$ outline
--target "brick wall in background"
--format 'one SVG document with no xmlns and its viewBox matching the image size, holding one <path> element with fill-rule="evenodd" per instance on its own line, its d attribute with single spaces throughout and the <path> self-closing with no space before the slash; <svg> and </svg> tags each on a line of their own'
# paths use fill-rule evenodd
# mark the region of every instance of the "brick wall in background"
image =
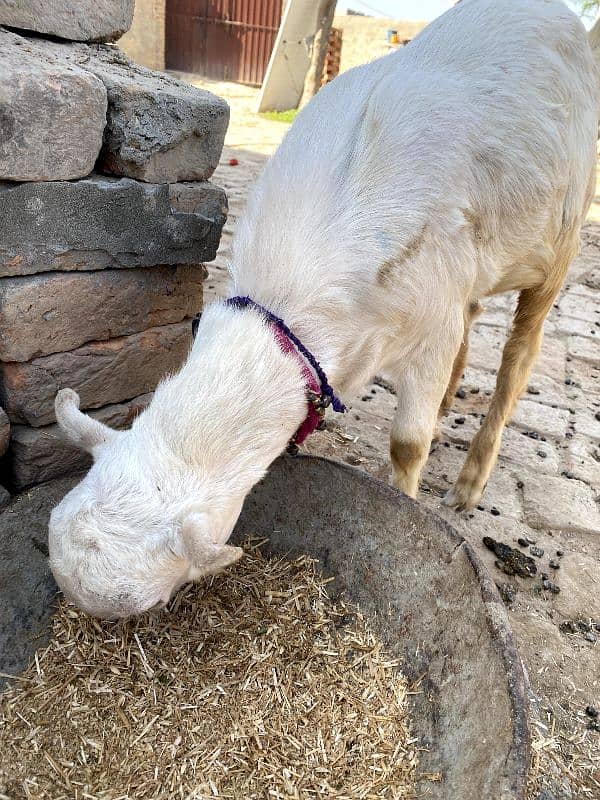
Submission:
<svg viewBox="0 0 600 800">
<path fill-rule="evenodd" d="M 427 22 L 412 22 L 379 17 L 365 17 L 357 15 L 336 15 L 334 19 L 334 27 L 342 30 L 342 46 L 340 72 L 344 72 L 351 68 L 373 60 L 388 53 L 387 40 L 387 30 L 398 30 L 400 40 L 412 39 L 426 26 Z"/>
<path fill-rule="evenodd" d="M 208 181 L 219 160 L 230 113 L 227 104 L 215 95 L 132 63 L 116 46 L 51 40 L 16 34 L 0 26 L 0 91 L 6 118 L 14 121 L 0 145 L 0 382 L 0 480 L 0 510 L 9 500 L 9 494 L 89 465 L 89 458 L 66 443 L 55 423 L 54 398 L 59 388 L 71 387 L 80 394 L 82 409 L 115 426 L 127 426 L 144 406 L 160 378 L 181 366 L 191 344 L 191 318 L 202 307 L 203 262 L 214 259 L 227 211 L 225 192 Z M 118 22 L 131 5 L 130 0 L 102 0 Z M 71 0 L 55 1 L 45 10 L 69 15 Z M 106 21 L 100 14 L 90 35 L 96 35 Z M 38 18 L 48 28 L 55 20 Z"/>
<path fill-rule="evenodd" d="M 165 20 L 166 0 L 136 0 L 133 22 L 131 28 L 118 42 L 120 48 L 134 61 L 150 69 L 165 70 Z"/>
</svg>

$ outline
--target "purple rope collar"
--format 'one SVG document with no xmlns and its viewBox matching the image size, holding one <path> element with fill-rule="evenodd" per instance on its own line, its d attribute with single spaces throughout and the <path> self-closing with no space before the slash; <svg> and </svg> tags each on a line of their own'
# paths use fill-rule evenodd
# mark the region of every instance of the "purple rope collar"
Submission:
<svg viewBox="0 0 600 800">
<path fill-rule="evenodd" d="M 327 379 L 326 374 L 315 357 L 303 344 L 287 326 L 283 320 L 249 297 L 238 297 L 226 299 L 225 304 L 236 308 L 251 308 L 259 312 L 291 341 L 314 370 L 320 383 L 322 395 L 329 397 L 334 411 L 342 413 L 346 411 L 346 407 L 335 394 Z"/>
</svg>

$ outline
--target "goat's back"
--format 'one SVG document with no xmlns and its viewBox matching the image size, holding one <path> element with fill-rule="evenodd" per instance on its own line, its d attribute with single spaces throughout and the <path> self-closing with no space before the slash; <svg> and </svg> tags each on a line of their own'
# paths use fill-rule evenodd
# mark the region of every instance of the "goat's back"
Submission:
<svg viewBox="0 0 600 800">
<path fill-rule="evenodd" d="M 379 271 L 381 265 L 407 252 L 421 235 L 435 245 L 454 243 L 465 250 L 464 261 L 472 257 L 471 273 L 465 265 L 464 281 L 480 281 L 484 293 L 499 280 L 502 266 L 553 246 L 548 237 L 556 236 L 561 225 L 572 225 L 581 217 L 595 163 L 599 100 L 597 74 L 583 25 L 559 0 L 463 0 L 397 53 L 342 74 L 320 92 L 299 116 L 252 193 L 234 250 L 234 269 L 238 289 L 251 292 L 266 287 L 271 296 L 295 292 L 319 303 L 325 278 L 332 284 Z"/>
</svg>

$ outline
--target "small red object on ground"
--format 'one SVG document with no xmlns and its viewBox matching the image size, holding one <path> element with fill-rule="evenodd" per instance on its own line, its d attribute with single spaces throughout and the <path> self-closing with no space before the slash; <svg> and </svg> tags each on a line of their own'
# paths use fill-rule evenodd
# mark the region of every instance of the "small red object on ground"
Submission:
<svg viewBox="0 0 600 800">
<path fill-rule="evenodd" d="M 238 159 L 234 158 L 231 158 L 229 161 L 229 165 L 232 166 L 237 166 L 239 163 Z"/>
</svg>

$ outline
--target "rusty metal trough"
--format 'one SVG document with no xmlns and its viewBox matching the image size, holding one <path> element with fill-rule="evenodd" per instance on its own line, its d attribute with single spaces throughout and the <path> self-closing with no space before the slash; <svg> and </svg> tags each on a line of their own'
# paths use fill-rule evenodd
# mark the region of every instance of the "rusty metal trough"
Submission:
<svg viewBox="0 0 600 800">
<path fill-rule="evenodd" d="M 441 773 L 441 781 L 424 781 L 420 789 L 430 800 L 523 800 L 529 759 L 529 732 L 527 718 L 527 681 L 500 597 L 494 584 L 471 547 L 440 518 L 411 499 L 355 469 L 324 459 L 281 457 L 248 498 L 233 537 L 238 540 L 251 533 L 269 536 L 273 554 L 309 554 L 319 559 L 325 572 L 336 577 L 331 590 L 360 605 L 391 652 L 401 658 L 405 674 L 416 686 L 412 696 L 414 729 L 422 748 L 419 768 L 426 773 Z M 72 480 L 50 483 L 20 498 L 0 516 L 0 672 L 16 672 L 24 667 L 36 647 L 47 639 L 55 590 L 44 555 L 45 532 L 50 509 L 71 486 Z"/>
</svg>

